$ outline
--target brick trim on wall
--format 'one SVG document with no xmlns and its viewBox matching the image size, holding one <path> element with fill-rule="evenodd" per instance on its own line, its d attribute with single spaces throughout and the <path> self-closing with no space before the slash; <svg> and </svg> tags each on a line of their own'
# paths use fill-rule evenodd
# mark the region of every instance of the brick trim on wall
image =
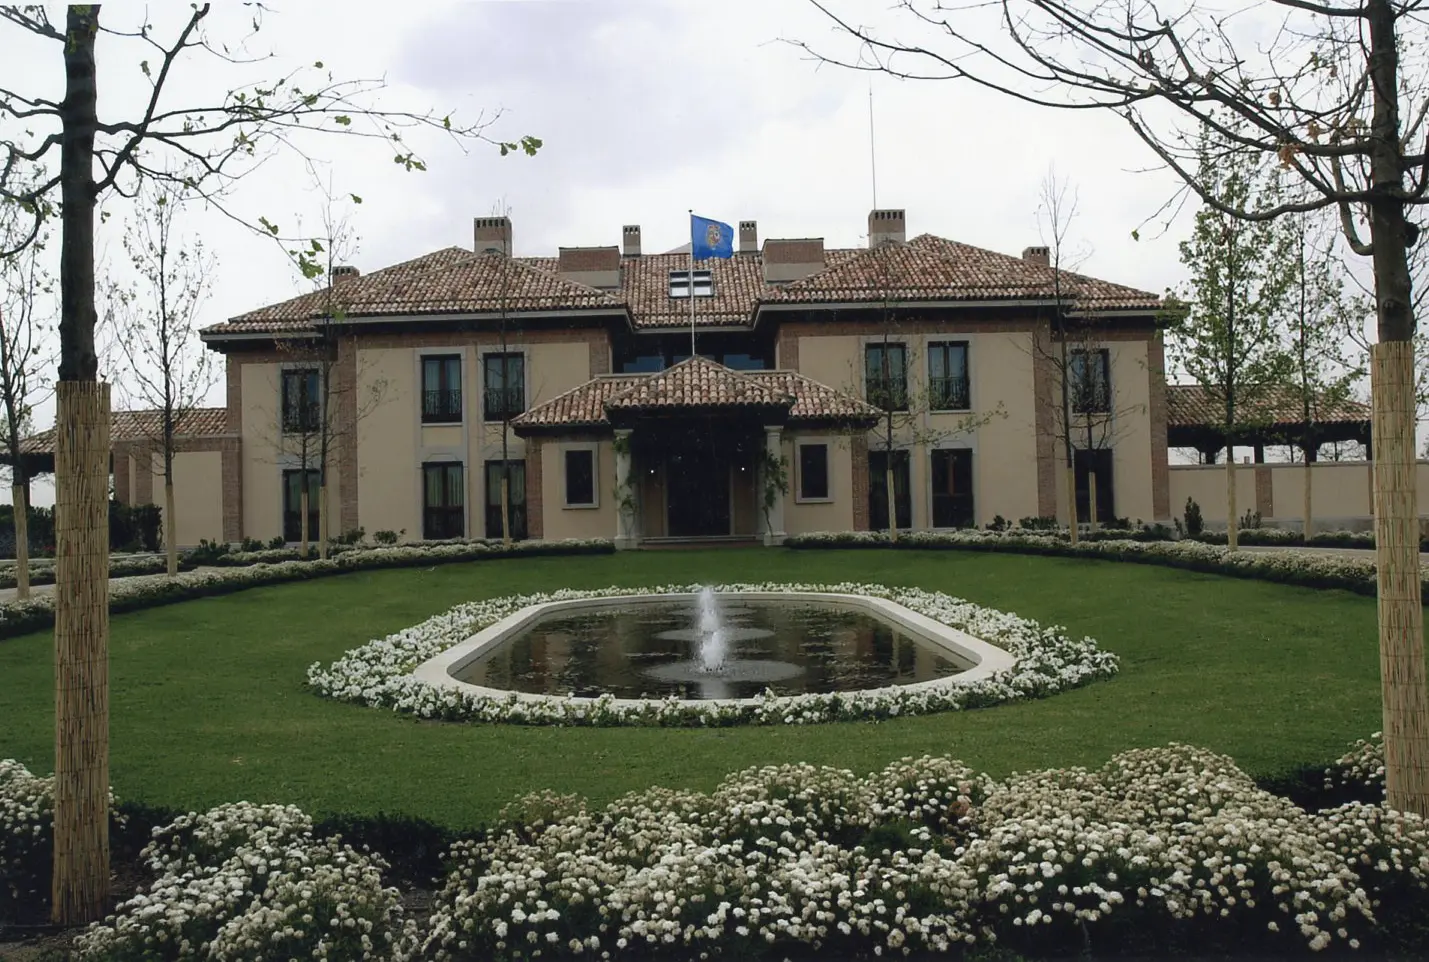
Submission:
<svg viewBox="0 0 1429 962">
<path fill-rule="evenodd" d="M 777 343 L 776 367 L 785 370 L 798 370 L 799 364 L 799 332 L 797 328 L 784 327 L 780 331 Z"/>
<path fill-rule="evenodd" d="M 1264 518 L 1274 517 L 1273 490 L 1271 468 L 1266 464 L 1255 464 L 1254 469 L 1255 499 L 1255 510 Z"/>
<path fill-rule="evenodd" d="M 222 515 L 223 537 L 226 542 L 240 542 L 244 535 L 242 522 L 243 518 L 243 489 L 242 448 L 241 440 L 237 438 L 225 439 L 221 450 L 222 498 Z"/>
<path fill-rule="evenodd" d="M 526 440 L 525 468 L 527 517 L 528 537 L 535 540 L 543 539 L 544 535 L 543 463 L 542 438 L 530 438 Z"/>
<path fill-rule="evenodd" d="M 122 504 L 132 504 L 130 486 L 131 488 L 132 467 L 130 460 L 130 445 L 123 443 L 119 443 L 112 446 L 111 459 L 111 468 L 114 480 L 114 499 Z"/>
<path fill-rule="evenodd" d="M 589 351 L 589 372 L 591 377 L 611 372 L 611 349 L 608 339 L 592 339 L 588 341 Z"/>
<path fill-rule="evenodd" d="M 1057 517 L 1059 469 L 1063 466 L 1058 451 L 1057 413 L 1056 409 L 1057 369 L 1051 354 L 1052 337 L 1048 328 L 1038 328 L 1034 334 L 1033 361 L 1034 395 L 1034 435 L 1037 489 L 1037 509 L 1039 517 Z"/>
<path fill-rule="evenodd" d="M 228 433 L 238 436 L 242 435 L 242 392 L 241 385 L 242 367 L 245 362 L 243 358 L 229 354 L 226 358 L 226 426 Z"/>
<path fill-rule="evenodd" d="M 152 452 L 148 445 L 140 444 L 133 448 L 134 461 L 133 504 L 140 505 L 153 504 L 153 471 Z"/>
<path fill-rule="evenodd" d="M 338 340 L 338 353 L 333 373 L 337 395 L 336 433 L 339 486 L 339 531 L 329 534 L 344 533 L 359 527 L 359 480 L 357 446 L 358 401 L 357 396 L 357 352 L 356 337 L 344 336 Z"/>
<path fill-rule="evenodd" d="M 1166 521 L 1171 518 L 1168 434 L 1168 414 L 1164 340 L 1159 332 L 1148 339 L 1149 413 L 1151 440 L 1151 463 L 1153 520 Z"/>
<path fill-rule="evenodd" d="M 853 511 L 853 529 L 857 531 L 869 531 L 869 474 L 868 441 L 866 435 L 855 435 L 851 440 L 851 456 Z"/>
</svg>

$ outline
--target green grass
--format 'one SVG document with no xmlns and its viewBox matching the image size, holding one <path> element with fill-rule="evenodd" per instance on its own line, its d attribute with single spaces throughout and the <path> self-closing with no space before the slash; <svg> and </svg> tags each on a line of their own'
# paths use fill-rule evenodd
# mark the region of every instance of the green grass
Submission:
<svg viewBox="0 0 1429 962">
<path fill-rule="evenodd" d="M 869 771 L 904 755 L 951 754 L 994 774 L 1039 767 L 1098 764 L 1121 749 L 1183 741 L 1228 753 L 1255 775 L 1274 775 L 1306 763 L 1326 762 L 1381 725 L 1374 600 L 1343 592 L 1309 590 L 1150 566 L 984 553 L 892 551 L 785 551 L 753 549 L 518 560 L 363 573 L 260 589 L 117 616 L 112 621 L 112 781 L 120 797 L 158 806 L 195 809 L 226 801 L 292 802 L 316 814 L 408 814 L 460 829 L 478 825 L 518 794 L 542 788 L 581 793 L 599 801 L 654 785 L 708 789 L 727 773 L 754 764 L 805 761 Z M 314 697 L 302 687 L 306 667 L 468 599 L 561 587 L 758 580 L 829 582 L 850 580 L 936 589 L 1093 636 L 1123 659 L 1118 678 L 1042 701 L 889 722 L 709 730 L 525 728 L 434 723 Z M 38 772 L 52 769 L 53 709 L 52 637 L 46 633 L 0 641 L 0 757 L 16 757 Z"/>
</svg>

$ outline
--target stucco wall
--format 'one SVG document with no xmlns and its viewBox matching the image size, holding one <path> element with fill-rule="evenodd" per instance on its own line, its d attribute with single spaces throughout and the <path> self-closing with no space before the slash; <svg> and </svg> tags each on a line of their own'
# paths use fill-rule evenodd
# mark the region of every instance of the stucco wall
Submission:
<svg viewBox="0 0 1429 962">
<path fill-rule="evenodd" d="M 1372 521 L 1372 471 L 1369 462 L 1318 462 L 1312 468 L 1313 512 L 1317 525 L 1367 529 Z M 1302 520 L 1305 465 L 1301 464 L 1237 464 L 1238 513 L 1242 515 L 1247 507 L 1254 508 L 1254 477 L 1257 470 L 1269 476 L 1271 509 L 1262 519 L 1287 527 L 1296 527 Z M 1196 498 L 1206 522 L 1225 524 L 1224 464 L 1211 465 L 1173 465 L 1170 469 L 1173 516 L 1181 517 L 1187 495 Z M 1418 503 L 1421 517 L 1429 517 L 1429 462 L 1420 461 L 1417 466 Z"/>
<path fill-rule="evenodd" d="M 215 542 L 223 540 L 222 455 L 217 451 L 205 452 L 178 452 L 174 459 L 174 488 L 177 544 L 182 548 L 196 546 L 202 538 Z M 153 503 L 159 505 L 166 530 L 169 522 L 165 509 L 163 460 L 161 454 L 152 458 L 152 480 Z"/>
<path fill-rule="evenodd" d="M 789 489 L 784 498 L 785 531 L 790 534 L 823 531 L 853 530 L 853 487 L 851 439 L 847 435 L 813 431 L 789 431 L 784 438 L 783 448 L 787 466 Z M 799 500 L 799 463 L 796 445 L 801 440 L 828 444 L 829 501 L 825 502 L 804 502 Z"/>
<path fill-rule="evenodd" d="M 280 372 L 286 366 L 304 366 L 299 363 L 244 363 L 241 368 L 243 479 L 243 536 L 266 541 L 282 534 L 282 472 L 301 467 L 302 446 L 299 439 L 281 432 Z M 330 442 L 327 472 L 329 534 L 334 537 L 342 532 L 339 521 L 341 497 L 336 440 Z M 315 467 L 317 440 L 309 435 L 310 465 Z M 313 531 L 310 537 L 316 541 L 318 533 Z"/>
<path fill-rule="evenodd" d="M 373 399 L 357 421 L 358 509 L 360 524 L 369 535 L 380 530 L 402 532 L 403 541 L 422 538 L 418 440 L 419 414 L 416 385 L 416 359 L 413 349 L 359 349 L 357 363 L 358 396 Z M 447 428 L 459 434 L 460 428 Z M 427 429 L 421 429 L 424 442 Z"/>
<path fill-rule="evenodd" d="M 615 487 L 615 459 L 612 441 L 606 440 L 595 442 L 552 439 L 540 445 L 542 465 L 541 477 L 545 527 L 543 537 L 548 540 L 572 538 L 614 538 L 616 533 L 617 519 Z M 593 448 L 595 452 L 596 507 L 566 507 L 565 452 L 574 448 Z"/>
</svg>

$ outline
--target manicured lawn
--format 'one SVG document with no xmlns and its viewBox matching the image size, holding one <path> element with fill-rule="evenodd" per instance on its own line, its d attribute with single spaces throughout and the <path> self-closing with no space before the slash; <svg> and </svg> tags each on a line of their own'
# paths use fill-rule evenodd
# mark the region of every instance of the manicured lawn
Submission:
<svg viewBox="0 0 1429 962">
<path fill-rule="evenodd" d="M 261 589 L 118 616 L 112 622 L 112 781 L 121 797 L 166 807 L 197 808 L 238 799 L 294 803 L 316 814 L 411 813 L 458 829 L 478 825 L 519 793 L 543 789 L 582 793 L 599 802 L 652 784 L 708 789 L 726 773 L 754 764 L 803 760 L 867 771 L 902 756 L 946 752 L 995 774 L 1037 767 L 1098 764 L 1120 749 L 1184 741 L 1227 753 L 1257 776 L 1329 760 L 1380 725 L 1374 600 L 1345 593 L 1302 589 L 1138 565 L 980 553 L 864 551 L 637 552 L 587 558 L 518 560 L 365 573 Z M 314 697 L 302 687 L 306 667 L 466 600 L 528 590 L 737 580 L 860 581 L 936 589 L 1093 636 L 1123 659 L 1117 679 L 1042 701 L 884 723 L 698 730 L 524 728 L 431 723 Z M 53 728 L 52 637 L 42 634 L 0 641 L 0 757 L 16 757 L 36 771 L 51 771 Z"/>
</svg>

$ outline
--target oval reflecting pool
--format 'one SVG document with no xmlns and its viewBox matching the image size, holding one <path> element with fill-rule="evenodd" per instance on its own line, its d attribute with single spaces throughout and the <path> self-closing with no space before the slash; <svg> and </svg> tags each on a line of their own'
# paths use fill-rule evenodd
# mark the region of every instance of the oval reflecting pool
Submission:
<svg viewBox="0 0 1429 962">
<path fill-rule="evenodd" d="M 640 601 L 544 616 L 451 673 L 456 680 L 479 686 L 543 695 L 591 697 L 607 694 L 626 699 L 674 696 L 687 699 L 750 698 L 768 689 L 777 695 L 853 691 L 930 681 L 958 674 L 970 667 L 945 650 L 866 610 L 804 601 L 771 601 L 734 597 L 714 600 L 708 596 Z"/>
</svg>

